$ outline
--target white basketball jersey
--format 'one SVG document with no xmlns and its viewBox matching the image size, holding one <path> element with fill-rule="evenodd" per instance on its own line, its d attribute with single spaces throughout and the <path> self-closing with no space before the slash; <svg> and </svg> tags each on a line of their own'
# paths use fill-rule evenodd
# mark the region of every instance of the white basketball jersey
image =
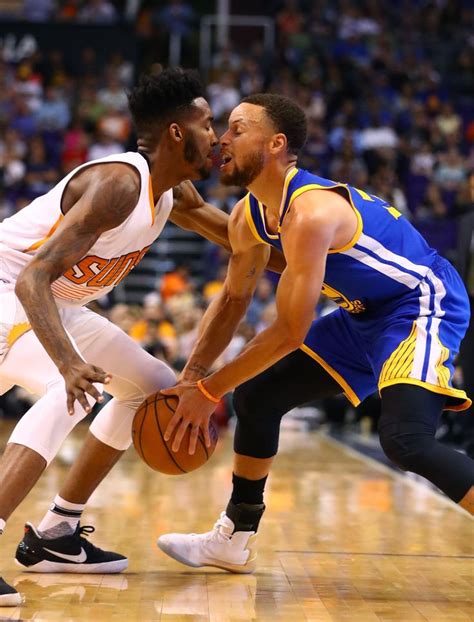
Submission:
<svg viewBox="0 0 474 622">
<path fill-rule="evenodd" d="M 16 214 L 0 223 L 0 280 L 9 283 L 14 283 L 23 267 L 29 262 L 39 248 L 52 236 L 64 217 L 61 211 L 61 204 L 64 191 L 70 179 L 85 167 L 102 163 L 122 162 L 134 166 L 140 174 L 141 186 L 138 202 L 126 220 L 119 226 L 101 234 L 88 253 L 51 285 L 52 292 L 59 306 L 70 306 L 83 305 L 107 293 L 124 278 L 137 265 L 153 242 L 160 234 L 172 209 L 173 201 L 173 189 L 166 191 L 155 205 L 153 197 L 150 172 L 146 159 L 137 152 L 127 152 L 92 161 L 76 168 L 46 194 L 36 199 L 29 205 Z"/>
</svg>

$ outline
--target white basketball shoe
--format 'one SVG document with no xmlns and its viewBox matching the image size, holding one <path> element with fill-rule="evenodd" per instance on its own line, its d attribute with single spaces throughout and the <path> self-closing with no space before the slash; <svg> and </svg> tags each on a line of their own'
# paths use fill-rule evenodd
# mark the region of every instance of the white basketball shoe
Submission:
<svg viewBox="0 0 474 622">
<path fill-rule="evenodd" d="M 168 555 L 174 559 L 189 566 L 196 567 L 210 566 L 220 568 L 235 573 L 247 574 L 254 572 L 256 565 L 257 551 L 256 542 L 257 536 L 256 531 L 248 530 L 234 531 L 237 522 L 237 530 L 239 526 L 239 522 L 231 520 L 226 512 L 222 512 L 212 531 L 201 534 L 180 534 L 176 533 L 166 534 L 160 537 L 157 542 L 159 548 Z M 260 518 L 263 513 L 264 507 L 263 504 L 258 512 Z"/>
</svg>

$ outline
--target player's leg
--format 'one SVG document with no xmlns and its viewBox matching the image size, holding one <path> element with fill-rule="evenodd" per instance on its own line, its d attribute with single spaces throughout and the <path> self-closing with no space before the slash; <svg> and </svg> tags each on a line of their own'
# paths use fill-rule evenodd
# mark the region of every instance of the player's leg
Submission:
<svg viewBox="0 0 474 622">
<path fill-rule="evenodd" d="M 88 435 L 79 455 L 60 491 L 60 496 L 75 504 L 86 503 L 92 493 L 131 443 L 131 434 L 133 419 L 137 408 L 149 394 L 173 385 L 177 381 L 174 372 L 165 364 L 147 353 L 117 327 L 113 327 L 115 335 L 111 346 L 101 352 L 96 351 L 87 352 L 87 358 L 96 361 L 99 366 L 106 365 L 112 376 L 112 380 L 107 386 L 107 392 L 114 396 L 99 413 L 91 425 Z"/>
<path fill-rule="evenodd" d="M 93 361 L 111 374 L 112 380 L 107 386 L 107 391 L 114 396 L 99 413 L 92 424 L 80 453 L 71 469 L 65 482 L 36 531 L 32 529 L 26 536 L 26 541 L 33 538 L 38 545 L 37 536 L 48 539 L 48 548 L 51 548 L 51 540 L 60 541 L 61 548 L 76 533 L 84 507 L 92 493 L 131 443 L 131 429 L 135 411 L 146 396 L 155 391 L 173 385 L 176 380 L 174 373 L 162 362 L 149 355 L 121 330 L 100 316 L 85 310 L 81 319 L 68 323 L 68 329 L 76 339 L 86 360 Z M 54 571 L 79 572 L 79 566 L 83 567 L 82 572 L 117 572 L 125 568 L 116 563 L 106 565 L 107 559 L 99 560 L 100 554 L 91 550 L 90 560 L 77 565 L 62 565 L 54 559 Z M 46 559 L 36 545 L 37 555 L 27 557 L 21 553 L 21 543 L 17 560 L 28 565 L 30 570 L 40 572 L 49 571 L 51 559 Z M 99 563 L 98 570 L 94 570 L 94 563 Z"/>
<path fill-rule="evenodd" d="M 193 566 L 213 565 L 235 572 L 252 572 L 255 566 L 256 549 L 255 536 L 264 510 L 263 495 L 266 479 L 274 457 L 278 449 L 280 422 L 283 415 L 294 407 L 321 398 L 344 393 L 355 406 L 376 388 L 375 380 L 363 346 L 348 321 L 346 312 L 338 310 L 313 322 L 302 348 L 292 353 L 258 376 L 238 387 L 234 393 L 234 404 L 238 421 L 234 444 L 235 454 L 232 495 L 225 511 L 217 522 L 213 531 L 202 535 L 167 534 L 158 540 L 160 548 L 176 559 Z"/>
<path fill-rule="evenodd" d="M 425 477 L 437 486 L 454 501 L 474 514 L 474 460 L 438 442 L 435 438 L 436 427 L 443 408 L 458 410 L 467 408 L 470 403 L 465 392 L 452 386 L 454 367 L 453 361 L 466 330 L 469 317 L 469 305 L 465 290 L 459 276 L 449 263 L 440 259 L 434 268 L 430 270 L 416 294 L 415 308 L 424 310 L 425 314 L 410 321 L 405 313 L 388 322 L 376 342 L 377 347 L 372 358 L 375 369 L 380 370 L 379 383 L 382 399 L 382 413 L 379 425 L 381 443 L 387 455 L 404 470 L 412 471 Z"/>
<path fill-rule="evenodd" d="M 434 393 L 422 387 L 408 384 L 398 384 L 384 388 L 381 392 L 382 400 L 382 412 L 379 424 L 379 429 L 381 444 L 387 456 L 402 469 L 422 475 L 442 490 L 445 494 L 472 514 L 474 514 L 474 461 L 464 454 L 438 442 L 435 437 L 438 421 L 446 401 L 446 396 Z"/>
<path fill-rule="evenodd" d="M 0 532 L 2 532 L 8 518 L 32 488 L 68 433 L 86 414 L 78 404 L 72 417 L 67 414 L 64 382 L 58 371 L 32 331 L 29 331 L 20 337 L 13 345 L 0 365 L 0 375 L 2 388 L 17 384 L 42 397 L 28 411 L 17 425 L 0 460 Z M 0 582 L 0 605 L 7 606 L 21 597 L 15 592 L 8 592 L 4 584 Z"/>
<path fill-rule="evenodd" d="M 235 455 L 233 473 L 233 492 L 226 509 L 215 524 L 213 531 L 205 534 L 167 534 L 159 538 L 158 545 L 163 551 L 178 561 L 191 566 L 215 566 L 235 572 L 248 573 L 255 569 L 256 547 L 256 532 L 265 508 L 263 501 L 264 486 L 278 447 L 281 417 L 294 407 L 317 399 L 342 393 L 341 387 L 325 370 L 300 349 L 289 355 L 261 374 L 238 387 L 234 393 L 234 405 L 238 421 L 234 442 Z"/>
</svg>

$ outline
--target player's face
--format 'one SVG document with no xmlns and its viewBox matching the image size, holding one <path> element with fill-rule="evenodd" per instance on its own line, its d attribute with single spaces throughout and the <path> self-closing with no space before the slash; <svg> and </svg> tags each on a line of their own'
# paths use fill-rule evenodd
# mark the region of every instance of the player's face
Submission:
<svg viewBox="0 0 474 622">
<path fill-rule="evenodd" d="M 210 174 L 213 164 L 212 156 L 215 146 L 219 143 L 212 125 L 213 118 L 208 103 L 203 98 L 199 98 L 194 101 L 195 110 L 191 118 L 185 125 L 186 131 L 184 141 L 184 158 L 187 164 L 191 166 L 194 172 L 193 179 L 206 179 Z"/>
<path fill-rule="evenodd" d="M 248 187 L 262 171 L 265 165 L 266 157 L 266 146 L 274 131 L 262 107 L 251 104 L 243 103 L 236 107 L 229 116 L 229 128 L 220 139 L 221 151 L 220 181 L 225 185 L 234 185 L 242 187 Z"/>
</svg>

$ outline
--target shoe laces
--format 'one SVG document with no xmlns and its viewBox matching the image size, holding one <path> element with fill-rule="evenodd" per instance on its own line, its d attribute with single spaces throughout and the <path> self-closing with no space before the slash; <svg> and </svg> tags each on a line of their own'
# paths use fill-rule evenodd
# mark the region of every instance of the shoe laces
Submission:
<svg viewBox="0 0 474 622">
<path fill-rule="evenodd" d="M 226 513 L 222 512 L 219 518 L 214 525 L 213 530 L 206 534 L 206 540 L 212 540 L 217 539 L 223 541 L 229 541 L 233 535 L 225 532 L 229 530 L 229 523 L 223 519 L 227 518 Z"/>
<path fill-rule="evenodd" d="M 95 532 L 95 527 L 91 525 L 83 525 L 85 526 L 80 526 L 78 533 L 81 536 L 88 536 L 93 533 Z"/>
<path fill-rule="evenodd" d="M 83 525 L 85 526 L 80 526 L 78 531 L 76 532 L 76 536 L 79 540 L 87 553 L 89 553 L 92 551 L 103 551 L 101 549 L 88 540 L 86 540 L 84 536 L 88 536 L 95 532 L 95 527 L 91 525 Z"/>
</svg>

